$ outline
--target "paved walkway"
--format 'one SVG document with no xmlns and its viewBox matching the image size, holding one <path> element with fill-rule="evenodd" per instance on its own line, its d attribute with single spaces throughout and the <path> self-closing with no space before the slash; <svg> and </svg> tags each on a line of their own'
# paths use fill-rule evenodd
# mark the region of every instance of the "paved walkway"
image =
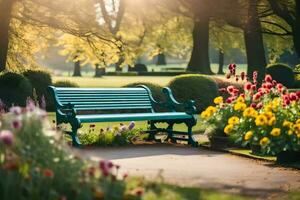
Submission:
<svg viewBox="0 0 300 200">
<path fill-rule="evenodd" d="M 195 186 L 219 189 L 224 191 L 249 195 L 261 196 L 270 195 L 270 193 L 274 193 L 297 189 L 300 189 L 300 171 L 277 167 L 273 167 L 271 163 L 253 160 L 232 155 L 184 146 L 162 145 L 147 145 L 145 146 L 140 146 L 113 148 L 97 148 L 93 149 L 77 150 L 83 156 L 95 160 L 105 159 L 110 160 L 117 164 L 121 165 L 122 172 L 127 172 L 132 176 L 143 176 L 149 179 L 155 179 L 160 172 L 166 182 L 183 186 Z"/>
</svg>

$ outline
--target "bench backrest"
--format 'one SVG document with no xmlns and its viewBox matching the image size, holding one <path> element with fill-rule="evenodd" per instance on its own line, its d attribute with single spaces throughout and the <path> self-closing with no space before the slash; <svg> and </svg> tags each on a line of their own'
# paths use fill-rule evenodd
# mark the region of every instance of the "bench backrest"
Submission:
<svg viewBox="0 0 300 200">
<path fill-rule="evenodd" d="M 53 93 L 55 98 L 56 104 L 61 105 L 65 105 L 72 104 L 77 111 L 86 111 L 125 110 L 146 110 L 149 112 L 153 112 L 152 104 L 151 99 L 149 92 L 146 88 L 141 87 L 133 88 L 62 88 L 50 87 Z"/>
</svg>

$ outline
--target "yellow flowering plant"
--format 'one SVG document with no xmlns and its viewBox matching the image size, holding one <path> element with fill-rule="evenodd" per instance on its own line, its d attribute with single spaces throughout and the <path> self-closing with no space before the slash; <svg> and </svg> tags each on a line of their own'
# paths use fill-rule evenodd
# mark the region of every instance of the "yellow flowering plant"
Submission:
<svg viewBox="0 0 300 200">
<path fill-rule="evenodd" d="M 258 111 L 251 111 L 258 114 L 251 115 L 251 112 L 246 109 L 243 114 L 240 120 L 240 123 L 236 125 L 234 132 L 232 135 L 235 138 L 236 142 L 241 144 L 244 146 L 260 146 L 262 154 L 271 155 L 276 155 L 284 151 L 300 151 L 300 101 L 298 100 L 287 106 L 281 106 L 283 102 L 277 107 L 273 107 L 270 111 L 270 103 L 263 106 L 263 108 Z"/>
<path fill-rule="evenodd" d="M 224 136 L 227 135 L 238 144 L 246 147 L 253 146 L 258 146 L 263 154 L 267 154 L 276 155 L 281 152 L 288 151 L 300 151 L 300 91 L 289 93 L 287 89 L 281 84 L 272 79 L 271 75 L 266 75 L 259 88 L 257 79 L 258 75 L 255 71 L 251 83 L 244 72 L 239 76 L 235 74 L 235 68 L 231 66 L 230 74 L 226 77 L 233 77 L 238 80 L 246 80 L 243 91 L 239 91 L 236 87 L 231 86 L 219 90 L 229 96 L 226 100 L 219 96 L 214 100 L 215 106 L 204 111 L 201 115 L 202 120 L 215 130 L 219 130 Z M 213 131 L 213 135 L 218 133 L 218 131 Z"/>
</svg>

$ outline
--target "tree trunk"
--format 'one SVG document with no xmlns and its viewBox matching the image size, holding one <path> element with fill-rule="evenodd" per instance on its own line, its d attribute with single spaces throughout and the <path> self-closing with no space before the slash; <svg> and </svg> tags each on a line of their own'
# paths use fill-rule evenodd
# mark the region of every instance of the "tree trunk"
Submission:
<svg viewBox="0 0 300 200">
<path fill-rule="evenodd" d="M 95 77 L 102 77 L 105 73 L 105 68 L 100 68 L 98 63 L 97 65 L 96 63 L 95 68 Z"/>
<path fill-rule="evenodd" d="M 124 58 L 122 57 L 121 56 L 116 64 L 115 62 L 115 71 L 118 72 L 122 72 L 122 68 L 121 65 L 124 61 Z"/>
<path fill-rule="evenodd" d="M 298 56 L 298 60 L 300 64 L 300 0 L 296 0 L 296 19 L 294 27 L 292 28 L 293 34 L 293 40 L 296 52 Z"/>
<path fill-rule="evenodd" d="M 9 32 L 10 28 L 9 27 L 11 19 L 11 14 L 14 2 L 16 1 L 14 0 L 4 0 L 0 1 L 0 72 L 4 71 L 6 68 L 7 57 L 8 53 L 9 39 Z"/>
<path fill-rule="evenodd" d="M 194 24 L 193 37 L 193 47 L 191 56 L 187 69 L 187 71 L 197 72 L 205 74 L 213 74 L 210 67 L 209 52 L 209 17 L 203 17 L 199 20 L 195 20 Z"/>
<path fill-rule="evenodd" d="M 250 78 L 252 77 L 254 71 L 258 71 L 258 80 L 261 81 L 264 77 L 265 73 L 266 61 L 263 39 L 260 22 L 257 10 L 257 0 L 248 0 L 248 18 L 245 27 L 244 32 L 244 36 L 246 49 L 248 68 L 248 72 L 247 72 Z"/>
<path fill-rule="evenodd" d="M 156 65 L 159 65 L 157 66 L 162 65 L 167 65 L 166 61 L 166 57 L 164 53 L 159 53 L 157 56 L 157 60 Z"/>
<path fill-rule="evenodd" d="M 223 70 L 224 62 L 224 53 L 222 49 L 219 49 L 219 65 L 218 74 L 222 75 L 225 74 Z"/>
<path fill-rule="evenodd" d="M 76 61 L 74 64 L 74 71 L 73 76 L 76 77 L 80 77 L 81 75 L 81 70 L 80 61 Z"/>
</svg>

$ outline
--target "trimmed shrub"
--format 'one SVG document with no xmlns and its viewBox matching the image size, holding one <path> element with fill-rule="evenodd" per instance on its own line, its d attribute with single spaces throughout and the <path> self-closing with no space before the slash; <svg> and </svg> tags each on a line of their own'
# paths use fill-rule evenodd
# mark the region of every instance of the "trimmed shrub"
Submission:
<svg viewBox="0 0 300 200">
<path fill-rule="evenodd" d="M 75 88 L 80 86 L 76 83 L 69 81 L 65 80 L 63 81 L 58 81 L 54 83 L 54 86 L 57 87 L 68 87 Z"/>
<path fill-rule="evenodd" d="M 130 72 L 147 72 L 148 70 L 147 71 L 147 66 L 144 64 L 135 64 L 134 67 L 129 67 L 128 70 Z"/>
<path fill-rule="evenodd" d="M 32 86 L 30 82 L 27 78 L 20 74 L 9 72 L 0 75 L 0 98 L 4 103 L 7 106 L 15 105 L 24 106 L 26 103 L 26 99 L 32 95 Z"/>
<path fill-rule="evenodd" d="M 162 92 L 163 87 L 157 84 L 150 83 L 146 82 L 135 82 L 137 83 L 133 83 L 123 86 L 126 87 L 135 87 L 139 85 L 144 85 L 148 87 L 150 89 L 155 100 L 160 102 L 165 100 L 165 97 L 163 93 Z"/>
<path fill-rule="evenodd" d="M 171 89 L 176 99 L 181 102 L 184 102 L 191 99 L 192 100 L 196 101 L 197 112 L 198 111 L 199 112 L 203 110 L 208 106 L 212 104 L 214 98 L 218 96 L 218 87 L 216 82 L 211 78 L 207 76 L 203 75 L 181 75 L 173 78 L 168 85 Z"/>
<path fill-rule="evenodd" d="M 28 70 L 23 73 L 23 74 L 31 83 L 32 87 L 36 90 L 37 95 L 40 97 L 43 95 L 46 95 L 48 86 L 50 86 L 52 83 L 51 75 L 48 72 L 40 70 Z"/>
<path fill-rule="evenodd" d="M 273 79 L 287 87 L 290 88 L 294 87 L 295 79 L 294 73 L 292 68 L 287 65 L 278 63 L 274 64 L 272 64 L 267 66 L 266 71 L 266 73 L 271 75 L 273 78 Z"/>
<path fill-rule="evenodd" d="M 49 87 L 52 83 L 52 79 L 50 73 L 47 72 L 42 70 L 28 70 L 24 72 L 23 73 L 23 74 L 30 82 L 33 88 L 36 92 L 37 98 L 36 100 L 39 101 L 40 105 L 43 105 L 42 98 L 44 96 L 46 104 L 47 110 L 49 110 L 52 106 L 53 108 L 53 100 L 51 96 L 50 97 L 50 93 L 48 90 L 48 85 Z"/>
</svg>

